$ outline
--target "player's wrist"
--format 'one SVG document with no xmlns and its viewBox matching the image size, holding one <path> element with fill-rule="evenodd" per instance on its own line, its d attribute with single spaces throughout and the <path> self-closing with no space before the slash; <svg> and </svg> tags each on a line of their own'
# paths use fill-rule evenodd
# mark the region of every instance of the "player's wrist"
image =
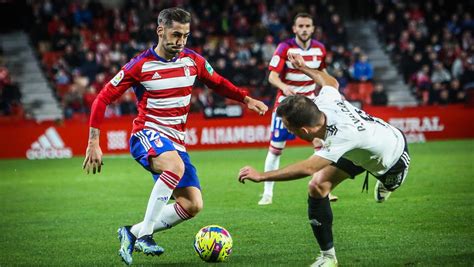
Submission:
<svg viewBox="0 0 474 267">
<path fill-rule="evenodd" d="M 251 102 L 253 100 L 255 100 L 253 98 L 249 96 L 245 96 L 243 100 L 244 103 L 247 104 Z"/>
</svg>

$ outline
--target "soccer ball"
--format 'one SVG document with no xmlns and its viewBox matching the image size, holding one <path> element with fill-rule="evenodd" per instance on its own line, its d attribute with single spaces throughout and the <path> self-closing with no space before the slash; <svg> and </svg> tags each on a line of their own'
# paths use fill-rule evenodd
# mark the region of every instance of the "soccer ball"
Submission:
<svg viewBox="0 0 474 267">
<path fill-rule="evenodd" d="M 196 252 L 203 261 L 210 262 L 220 262 L 225 261 L 229 257 L 232 252 L 232 247 L 233 243 L 232 238 L 229 232 L 224 228 L 220 226 L 216 225 L 209 225 L 204 227 L 199 230 L 195 237 L 194 247 Z"/>
</svg>

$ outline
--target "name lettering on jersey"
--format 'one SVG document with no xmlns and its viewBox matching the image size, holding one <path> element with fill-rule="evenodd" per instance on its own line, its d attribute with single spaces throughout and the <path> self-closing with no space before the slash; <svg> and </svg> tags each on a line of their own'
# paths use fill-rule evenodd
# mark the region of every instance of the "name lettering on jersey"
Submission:
<svg viewBox="0 0 474 267">
<path fill-rule="evenodd" d="M 212 76 L 214 71 L 211 65 L 206 61 L 205 66 L 206 69 L 211 76 Z"/>
<path fill-rule="evenodd" d="M 157 79 L 161 78 L 161 75 L 157 72 L 156 71 L 152 77 L 153 81 L 155 79 Z"/>
<path fill-rule="evenodd" d="M 124 71 L 122 70 L 116 74 L 112 79 L 110 82 L 112 85 L 117 86 L 121 82 L 124 77 Z"/>
<path fill-rule="evenodd" d="M 366 129 L 364 126 L 362 121 L 355 116 L 351 111 L 345 104 L 345 103 L 341 101 L 337 101 L 336 104 L 336 105 L 340 107 L 340 110 L 348 116 L 352 121 L 356 127 L 358 131 L 365 131 Z"/>
<path fill-rule="evenodd" d="M 326 131 L 326 137 L 333 136 L 337 134 L 338 130 L 336 126 L 337 125 L 328 125 Z"/>
</svg>

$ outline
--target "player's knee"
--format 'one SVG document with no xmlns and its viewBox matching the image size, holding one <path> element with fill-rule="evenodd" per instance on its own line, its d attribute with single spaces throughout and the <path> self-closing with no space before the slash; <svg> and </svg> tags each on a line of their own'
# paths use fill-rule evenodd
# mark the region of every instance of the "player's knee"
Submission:
<svg viewBox="0 0 474 267">
<path fill-rule="evenodd" d="M 308 192 L 311 197 L 318 198 L 322 198 L 328 195 L 330 190 L 330 188 L 322 183 L 321 178 L 320 180 L 316 173 L 308 184 Z"/>
<path fill-rule="evenodd" d="M 186 208 L 187 213 L 193 217 L 197 215 L 203 208 L 203 202 L 201 201 L 194 201 L 190 203 L 189 203 L 187 207 Z"/>
</svg>

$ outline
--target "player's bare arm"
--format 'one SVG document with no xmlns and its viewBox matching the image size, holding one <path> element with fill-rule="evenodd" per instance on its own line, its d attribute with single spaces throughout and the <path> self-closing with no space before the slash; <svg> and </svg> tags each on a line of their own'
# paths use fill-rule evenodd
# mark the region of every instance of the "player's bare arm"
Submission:
<svg viewBox="0 0 474 267">
<path fill-rule="evenodd" d="M 258 115 L 263 115 L 267 112 L 268 108 L 267 105 L 260 101 L 252 98 L 248 96 L 247 95 L 244 99 L 244 102 L 247 106 L 247 108 L 258 113 L 260 114 Z"/>
<path fill-rule="evenodd" d="M 287 84 L 283 83 L 279 76 L 279 73 L 274 71 L 270 71 L 269 77 L 268 80 L 272 85 L 278 88 L 282 91 L 285 96 L 294 95 L 296 95 L 295 94 L 294 90 L 290 88 Z"/>
<path fill-rule="evenodd" d="M 316 69 L 312 69 L 306 66 L 305 62 L 302 56 L 298 54 L 291 54 L 291 53 L 287 55 L 289 60 L 293 65 L 293 66 L 301 71 L 311 78 L 317 83 L 322 86 L 331 86 L 335 88 L 336 88 L 340 87 L 336 79 L 330 75 L 325 71 L 321 71 Z"/>
<path fill-rule="evenodd" d="M 331 164 L 331 161 L 315 155 L 313 155 L 307 159 L 287 166 L 281 169 L 276 170 L 262 173 L 257 171 L 251 166 L 246 166 L 241 169 L 238 177 L 239 181 L 244 183 L 246 179 L 254 182 L 271 181 L 285 181 L 294 180 L 306 177 L 312 175 L 326 166 Z"/>
<path fill-rule="evenodd" d="M 83 163 L 83 169 L 89 174 L 90 170 L 94 174 L 101 171 L 101 166 L 103 165 L 102 158 L 102 152 L 99 143 L 100 134 L 100 130 L 96 128 L 90 127 L 88 146 L 87 146 L 85 159 Z"/>
</svg>

